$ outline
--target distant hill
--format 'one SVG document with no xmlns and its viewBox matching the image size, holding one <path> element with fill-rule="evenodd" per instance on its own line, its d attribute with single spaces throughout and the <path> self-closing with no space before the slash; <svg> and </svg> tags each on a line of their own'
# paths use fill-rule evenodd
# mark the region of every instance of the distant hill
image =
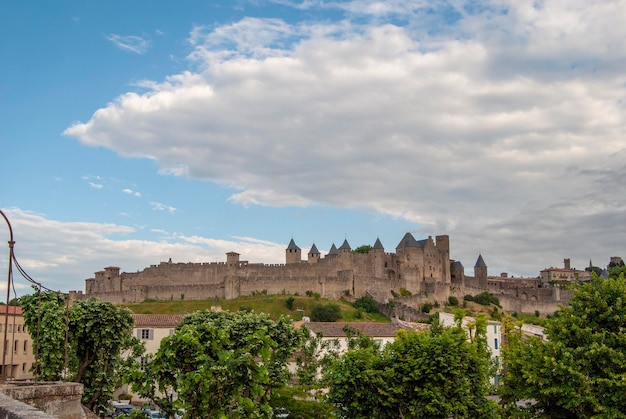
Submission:
<svg viewBox="0 0 626 419">
<path fill-rule="evenodd" d="M 136 314 L 185 314 L 200 310 L 210 309 L 214 307 L 219 307 L 223 310 L 233 311 L 252 310 L 257 313 L 268 313 L 272 319 L 277 319 L 282 315 L 290 316 L 295 321 L 301 320 L 303 316 L 310 316 L 313 308 L 317 305 L 336 304 L 341 308 L 342 321 L 355 322 L 363 321 L 372 322 L 390 322 L 389 318 L 381 314 L 373 314 L 357 310 L 351 303 L 343 299 L 337 300 L 330 300 L 313 296 L 301 296 L 281 294 L 273 295 L 258 294 L 251 296 L 244 296 L 230 300 L 215 299 L 199 300 L 167 300 L 163 301 L 149 300 L 139 303 L 121 304 Z M 288 309 L 287 299 L 293 298 L 292 309 Z"/>
</svg>

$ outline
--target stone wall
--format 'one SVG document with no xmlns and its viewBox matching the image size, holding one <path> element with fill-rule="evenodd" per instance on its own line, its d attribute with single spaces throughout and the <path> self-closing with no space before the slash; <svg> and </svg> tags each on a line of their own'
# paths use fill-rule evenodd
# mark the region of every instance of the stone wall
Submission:
<svg viewBox="0 0 626 419">
<path fill-rule="evenodd" d="M 80 383 L 58 383 L 13 383 L 0 385 L 0 419 L 9 418 L 37 418 L 80 419 L 85 417 L 81 403 L 83 387 Z"/>
</svg>

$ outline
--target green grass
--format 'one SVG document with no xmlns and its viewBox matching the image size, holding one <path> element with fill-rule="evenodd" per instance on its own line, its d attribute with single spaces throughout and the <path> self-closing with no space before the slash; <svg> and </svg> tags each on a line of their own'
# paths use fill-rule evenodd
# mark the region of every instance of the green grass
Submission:
<svg viewBox="0 0 626 419">
<path fill-rule="evenodd" d="M 349 303 L 342 300 L 331 300 L 320 298 L 282 294 L 278 295 L 265 295 L 243 296 L 233 300 L 214 299 L 200 300 L 165 300 L 161 301 L 147 300 L 141 303 L 122 304 L 136 314 L 185 314 L 200 310 L 209 309 L 213 306 L 221 306 L 222 310 L 234 311 L 245 310 L 252 310 L 258 313 L 268 313 L 272 319 L 277 319 L 282 315 L 290 316 L 295 321 L 301 320 L 303 315 L 308 317 L 315 305 L 332 303 L 339 305 L 342 317 L 340 321 L 357 322 L 391 322 L 388 318 L 381 314 L 375 314 L 360 312 Z M 285 301 L 290 297 L 294 298 L 293 310 L 289 310 Z"/>
</svg>

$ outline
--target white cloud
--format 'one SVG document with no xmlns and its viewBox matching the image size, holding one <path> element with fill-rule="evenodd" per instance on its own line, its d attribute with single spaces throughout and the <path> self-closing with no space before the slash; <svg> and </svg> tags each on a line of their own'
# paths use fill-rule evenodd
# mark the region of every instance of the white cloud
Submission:
<svg viewBox="0 0 626 419">
<path fill-rule="evenodd" d="M 126 51 L 131 52 L 138 54 L 144 54 L 149 49 L 150 45 L 150 41 L 139 36 L 129 35 L 110 34 L 105 38 L 110 41 L 117 47 L 121 49 Z"/>
<path fill-rule="evenodd" d="M 172 213 L 176 212 L 176 208 L 157 202 L 150 202 L 150 206 L 156 211 L 166 211 Z"/>
<path fill-rule="evenodd" d="M 134 191 L 132 189 L 126 188 L 122 190 L 123 193 L 131 195 L 136 197 L 140 197 L 142 196 L 140 192 Z"/>
<path fill-rule="evenodd" d="M 246 237 L 221 240 L 199 237 L 190 237 L 162 232 L 158 241 L 129 239 L 128 236 L 136 232 L 134 228 L 122 225 L 75 222 L 66 223 L 48 219 L 45 215 L 29 213 L 18 209 L 4 210 L 12 225 L 16 244 L 14 248 L 16 257 L 22 267 L 33 279 L 54 290 L 84 290 L 84 279 L 92 277 L 94 272 L 108 266 L 119 266 L 124 272 L 132 272 L 172 258 L 174 262 L 202 262 L 225 261 L 225 253 L 235 250 L 245 257 L 259 257 L 258 261 L 273 263 L 284 262 L 284 244 L 278 244 Z M 18 294 L 28 293 L 28 283 L 15 270 L 14 275 Z M 0 252 L 0 266 L 7 266 L 6 252 Z"/>
<path fill-rule="evenodd" d="M 101 189 L 103 188 L 103 184 L 98 184 L 93 182 L 89 182 L 89 186 L 95 189 Z"/>
<path fill-rule="evenodd" d="M 143 94 L 129 92 L 95 113 L 89 121 L 68 127 L 66 133 L 89 145 L 107 147 L 124 156 L 143 156 L 158 162 L 160 172 L 209 180 L 239 189 L 229 200 L 241 204 L 299 206 L 314 203 L 371 210 L 420 223 L 425 230 L 452 233 L 458 256 L 465 261 L 475 258 L 477 247 L 496 250 L 493 259 L 522 258 L 515 268 L 522 271 L 532 264 L 532 272 L 565 256 L 590 251 L 584 237 L 605 237 L 599 247 L 609 251 L 606 237 L 615 234 L 615 226 L 624 225 L 626 199 L 615 193 L 605 196 L 605 182 L 626 171 L 622 156 L 626 131 L 625 93 L 626 35 L 625 2 L 442 2 L 429 11 L 420 2 L 292 2 L 300 8 L 338 8 L 354 14 L 359 6 L 366 5 L 362 14 L 374 16 L 369 25 L 360 20 L 293 24 L 274 19 L 247 19 L 217 28 L 194 27 L 189 39 L 195 51 L 189 57 L 201 70 L 173 75 L 161 83 L 145 83 L 151 90 Z M 174 211 L 169 206 L 153 203 L 154 209 Z M 401 14 L 403 25 L 394 23 Z"/>
</svg>

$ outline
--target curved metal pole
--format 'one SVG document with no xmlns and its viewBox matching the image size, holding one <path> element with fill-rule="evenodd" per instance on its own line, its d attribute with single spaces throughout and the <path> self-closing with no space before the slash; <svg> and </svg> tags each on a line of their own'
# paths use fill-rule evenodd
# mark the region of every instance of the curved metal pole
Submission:
<svg viewBox="0 0 626 419">
<path fill-rule="evenodd" d="M 8 225 L 10 238 L 8 242 L 9 248 L 8 273 L 7 287 L 6 306 L 4 330 L 4 348 L 2 360 L 2 376 L 1 381 L 6 382 L 7 373 L 6 369 L 6 355 L 8 350 L 7 343 L 7 335 L 9 312 L 10 293 L 11 285 L 12 273 L 13 251 L 15 243 L 13 239 L 13 231 L 9 220 L 2 210 L 0 210 L 0 213 Z"/>
</svg>

